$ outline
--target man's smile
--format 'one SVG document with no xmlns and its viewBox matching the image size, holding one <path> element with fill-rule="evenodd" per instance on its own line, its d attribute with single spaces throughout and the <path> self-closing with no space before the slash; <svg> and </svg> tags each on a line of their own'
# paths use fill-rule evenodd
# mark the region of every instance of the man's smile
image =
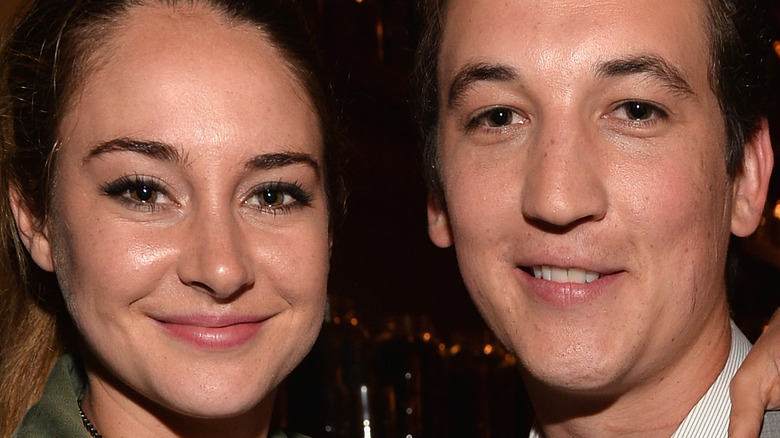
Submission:
<svg viewBox="0 0 780 438">
<path fill-rule="evenodd" d="M 561 283 L 573 283 L 584 284 L 592 282 L 600 278 L 601 274 L 581 268 L 572 267 L 568 268 L 562 268 L 545 265 L 533 266 L 533 273 L 536 278 Z"/>
</svg>

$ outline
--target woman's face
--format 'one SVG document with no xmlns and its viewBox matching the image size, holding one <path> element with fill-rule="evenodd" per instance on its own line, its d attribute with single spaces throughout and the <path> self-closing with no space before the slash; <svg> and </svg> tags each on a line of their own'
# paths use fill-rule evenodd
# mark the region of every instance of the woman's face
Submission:
<svg viewBox="0 0 780 438">
<path fill-rule="evenodd" d="M 101 52 L 60 125 L 61 149 L 57 158 L 51 217 L 47 222 L 43 244 L 32 247 L 35 260 L 55 270 L 70 312 L 96 365 L 88 370 L 90 405 L 99 399 L 135 410 L 132 399 L 142 398 L 184 415 L 209 418 L 228 417 L 253 409 L 300 362 L 315 340 L 323 319 L 330 243 L 327 205 L 323 179 L 323 145 L 318 119 L 308 96 L 282 58 L 259 31 L 247 25 L 227 25 L 216 13 L 198 6 L 178 11 L 167 7 L 137 6 Z"/>
</svg>

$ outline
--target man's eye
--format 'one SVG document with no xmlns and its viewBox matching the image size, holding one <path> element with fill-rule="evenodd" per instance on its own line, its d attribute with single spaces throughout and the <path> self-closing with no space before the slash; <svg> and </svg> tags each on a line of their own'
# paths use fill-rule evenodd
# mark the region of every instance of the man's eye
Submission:
<svg viewBox="0 0 780 438">
<path fill-rule="evenodd" d="M 513 119 L 513 112 L 505 108 L 498 108 L 491 111 L 487 114 L 486 120 L 489 126 L 497 127 L 500 126 L 505 126 L 511 124 Z"/>
<path fill-rule="evenodd" d="M 658 119 L 662 119 L 667 117 L 667 113 L 656 105 L 640 101 L 629 101 L 621 104 L 616 108 L 615 113 L 616 117 L 634 122 L 643 122 Z"/>
<path fill-rule="evenodd" d="M 526 121 L 524 117 L 520 115 L 517 111 L 507 107 L 493 107 L 480 113 L 469 122 L 469 127 L 477 127 L 479 126 L 491 128 L 496 128 L 508 126 L 514 124 L 522 124 Z"/>
</svg>

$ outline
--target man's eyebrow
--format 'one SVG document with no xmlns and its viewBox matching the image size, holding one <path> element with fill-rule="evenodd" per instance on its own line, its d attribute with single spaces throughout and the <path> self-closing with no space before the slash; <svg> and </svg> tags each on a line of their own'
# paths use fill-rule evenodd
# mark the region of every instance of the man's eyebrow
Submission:
<svg viewBox="0 0 780 438">
<path fill-rule="evenodd" d="M 516 70 L 512 67 L 500 64 L 480 63 L 465 64 L 466 65 L 458 71 L 450 85 L 449 90 L 447 103 L 449 108 L 454 108 L 460 105 L 463 95 L 476 83 L 482 81 L 490 81 L 503 82 L 515 80 L 520 77 Z"/>
<path fill-rule="evenodd" d="M 166 143 L 154 141 L 149 141 L 137 140 L 129 138 L 118 138 L 99 143 L 91 149 L 82 162 L 86 163 L 103 154 L 114 152 L 132 152 L 144 155 L 159 160 L 174 162 L 183 162 L 184 160 L 176 148 Z"/>
<path fill-rule="evenodd" d="M 267 170 L 297 164 L 305 164 L 312 168 L 319 177 L 321 169 L 321 165 L 311 154 L 298 152 L 280 152 L 278 153 L 269 153 L 256 156 L 249 160 L 245 166 L 246 170 Z"/>
<path fill-rule="evenodd" d="M 684 96 L 695 96 L 695 93 L 683 74 L 676 68 L 661 58 L 653 55 L 640 55 L 606 61 L 602 62 L 597 65 L 597 74 L 602 77 L 617 77 L 638 74 L 644 74 L 661 81 L 663 85 L 669 88 L 676 94 Z"/>
</svg>

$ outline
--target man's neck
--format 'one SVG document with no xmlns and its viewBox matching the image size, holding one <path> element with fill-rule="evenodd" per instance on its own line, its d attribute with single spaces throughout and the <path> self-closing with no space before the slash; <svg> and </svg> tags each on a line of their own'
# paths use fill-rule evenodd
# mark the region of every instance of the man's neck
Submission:
<svg viewBox="0 0 780 438">
<path fill-rule="evenodd" d="M 727 360 L 731 341 L 731 331 L 728 317 L 722 319 L 713 317 L 714 323 L 702 330 L 702 334 L 680 359 L 653 376 L 640 380 L 627 380 L 622 391 L 619 383 L 616 390 L 604 390 L 600 395 L 593 391 L 586 393 L 573 393 L 550 387 L 527 378 L 527 385 L 537 413 L 538 424 L 535 428 L 547 438 L 572 437 L 668 437 L 672 435 L 699 400 L 707 391 L 719 375 Z"/>
</svg>

